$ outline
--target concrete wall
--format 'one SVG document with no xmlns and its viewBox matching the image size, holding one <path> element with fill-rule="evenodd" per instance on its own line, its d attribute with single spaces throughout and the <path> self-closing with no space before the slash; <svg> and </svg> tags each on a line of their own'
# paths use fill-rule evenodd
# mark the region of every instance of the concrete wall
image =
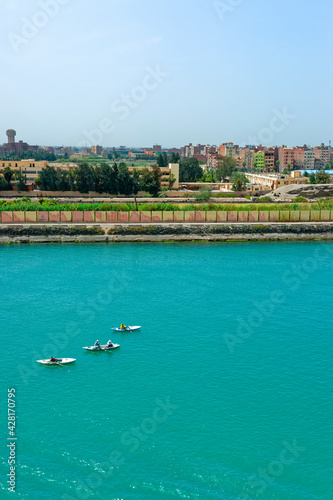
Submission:
<svg viewBox="0 0 333 500">
<path fill-rule="evenodd" d="M 189 223 L 194 222 L 240 222 L 264 223 L 273 222 L 328 222 L 333 220 L 333 210 L 293 211 L 247 211 L 242 210 L 238 211 L 152 211 L 134 211 L 130 212 L 102 211 L 66 211 L 68 212 L 50 211 L 27 212 L 19 211 L 4 211 L 0 212 L 0 222 L 4 224 L 11 223 L 52 223 L 56 224 L 63 223 L 83 223 L 88 224 L 103 223 L 137 223 L 162 222 L 166 223 L 177 222 L 185 222 Z"/>
</svg>

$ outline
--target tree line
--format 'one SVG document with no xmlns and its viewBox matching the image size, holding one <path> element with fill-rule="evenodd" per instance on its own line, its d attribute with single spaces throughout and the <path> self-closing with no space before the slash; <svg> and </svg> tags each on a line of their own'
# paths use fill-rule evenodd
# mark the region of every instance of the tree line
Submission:
<svg viewBox="0 0 333 500">
<path fill-rule="evenodd" d="M 56 170 L 53 166 L 49 165 L 41 171 L 39 179 L 35 181 L 41 191 L 78 191 L 82 193 L 86 193 L 93 191 L 100 193 L 131 195 L 136 194 L 140 191 L 146 191 L 156 197 L 161 188 L 161 172 L 158 165 L 154 165 L 148 170 L 147 168 L 140 170 L 129 171 L 127 166 L 123 163 L 111 165 L 107 163 L 102 163 L 94 167 L 85 162 L 81 162 L 73 171 L 61 170 Z"/>
</svg>

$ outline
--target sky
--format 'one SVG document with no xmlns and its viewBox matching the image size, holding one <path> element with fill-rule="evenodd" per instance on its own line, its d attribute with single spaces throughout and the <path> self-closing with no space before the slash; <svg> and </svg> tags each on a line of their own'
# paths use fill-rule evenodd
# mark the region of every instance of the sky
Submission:
<svg viewBox="0 0 333 500">
<path fill-rule="evenodd" d="M 0 22 L 1 87 L 0 144 L 6 142 L 6 129 L 14 128 L 17 133 L 16 139 L 37 145 L 79 146 L 99 144 L 105 146 L 151 147 L 156 143 L 166 147 L 179 147 L 187 143 L 218 144 L 231 141 L 237 144 L 290 145 L 316 145 L 333 139 L 331 119 L 333 113 L 332 86 L 333 67 L 331 57 L 333 37 L 332 23 L 333 1 L 326 0 L 146 0 L 2 0 Z"/>
</svg>

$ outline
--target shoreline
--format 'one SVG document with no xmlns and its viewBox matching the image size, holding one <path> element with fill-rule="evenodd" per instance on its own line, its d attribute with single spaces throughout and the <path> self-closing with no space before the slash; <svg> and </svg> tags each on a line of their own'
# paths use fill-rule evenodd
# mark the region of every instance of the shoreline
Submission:
<svg viewBox="0 0 333 500">
<path fill-rule="evenodd" d="M 117 223 L 88 225 L 84 224 L 63 224 L 59 225 L 53 224 L 0 224 L 0 245 L 13 244 L 42 243 L 113 243 L 136 242 L 140 243 L 149 242 L 198 242 L 202 241 L 213 242 L 238 242 L 261 241 L 333 241 L 333 223 L 325 222 L 309 223 L 239 223 L 182 223 L 172 224 L 168 223 L 128 224 Z"/>
</svg>

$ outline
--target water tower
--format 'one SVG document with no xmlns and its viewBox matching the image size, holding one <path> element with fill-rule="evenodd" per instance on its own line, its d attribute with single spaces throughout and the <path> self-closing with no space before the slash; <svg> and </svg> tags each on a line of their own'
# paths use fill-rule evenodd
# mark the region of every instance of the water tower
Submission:
<svg viewBox="0 0 333 500">
<path fill-rule="evenodd" d="M 10 144 L 15 143 L 15 141 L 16 131 L 12 129 L 8 129 L 6 132 L 6 134 L 8 138 L 8 143 Z"/>
</svg>

